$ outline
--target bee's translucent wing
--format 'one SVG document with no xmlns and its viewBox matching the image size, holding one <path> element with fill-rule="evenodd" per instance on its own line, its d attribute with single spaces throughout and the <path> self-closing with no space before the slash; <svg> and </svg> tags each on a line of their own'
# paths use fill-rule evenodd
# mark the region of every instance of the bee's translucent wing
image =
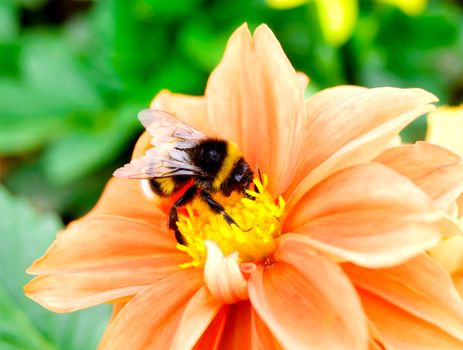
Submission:
<svg viewBox="0 0 463 350">
<path fill-rule="evenodd" d="M 190 148 L 192 143 L 207 136 L 204 134 L 166 112 L 160 110 L 150 109 L 146 109 L 139 112 L 138 117 L 140 121 L 152 137 L 151 139 L 151 143 L 154 147 L 163 146 L 170 143 L 176 143 L 175 148 Z"/>
<path fill-rule="evenodd" d="M 192 176 L 202 174 L 202 169 L 191 164 L 191 160 L 187 151 L 194 146 L 198 140 L 206 136 L 173 116 L 165 112 L 158 110 L 147 109 L 139 112 L 139 119 L 151 136 L 151 143 L 154 147 L 147 150 L 144 156 L 133 160 L 129 163 L 114 172 L 114 176 L 122 178 L 130 178 L 139 179 L 154 178 L 174 176 Z"/>
<path fill-rule="evenodd" d="M 168 149 L 165 147 L 160 147 L 162 150 L 158 148 L 152 148 L 147 151 L 144 156 L 134 159 L 129 163 L 114 172 L 114 176 L 121 178 L 142 179 L 157 178 L 175 176 L 192 176 L 202 174 L 201 169 L 195 166 L 190 164 L 189 155 L 182 150 L 178 150 L 174 148 Z"/>
</svg>

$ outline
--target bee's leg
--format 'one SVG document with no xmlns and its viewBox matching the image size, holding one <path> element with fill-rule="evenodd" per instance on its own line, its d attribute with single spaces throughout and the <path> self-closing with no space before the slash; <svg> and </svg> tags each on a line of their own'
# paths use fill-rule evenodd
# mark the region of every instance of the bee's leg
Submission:
<svg viewBox="0 0 463 350">
<path fill-rule="evenodd" d="M 241 229 L 240 227 L 231 216 L 227 213 L 225 211 L 222 205 L 215 201 L 209 193 L 205 191 L 201 191 L 201 198 L 207 203 L 211 210 L 223 216 L 225 220 L 229 225 L 234 224 Z"/>
<path fill-rule="evenodd" d="M 192 200 L 197 190 L 196 186 L 192 186 L 187 189 L 183 195 L 173 204 L 170 211 L 169 220 L 169 229 L 171 229 L 175 232 L 175 236 L 178 243 L 185 244 L 184 239 L 177 226 L 178 217 L 177 208 L 186 204 Z"/>
</svg>

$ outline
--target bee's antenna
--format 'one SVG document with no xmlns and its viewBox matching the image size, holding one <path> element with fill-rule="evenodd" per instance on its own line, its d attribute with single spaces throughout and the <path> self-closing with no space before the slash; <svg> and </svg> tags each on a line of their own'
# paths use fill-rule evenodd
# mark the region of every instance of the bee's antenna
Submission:
<svg viewBox="0 0 463 350">
<path fill-rule="evenodd" d="M 260 169 L 261 168 L 257 168 L 258 176 L 259 176 L 259 180 L 262 184 L 263 182 L 262 175 Z"/>
<path fill-rule="evenodd" d="M 257 167 L 257 171 L 259 178 L 260 183 L 263 184 L 263 181 L 261 172 L 259 167 Z M 259 193 L 259 189 L 257 188 L 255 184 L 254 185 L 254 191 L 258 193 Z"/>
</svg>

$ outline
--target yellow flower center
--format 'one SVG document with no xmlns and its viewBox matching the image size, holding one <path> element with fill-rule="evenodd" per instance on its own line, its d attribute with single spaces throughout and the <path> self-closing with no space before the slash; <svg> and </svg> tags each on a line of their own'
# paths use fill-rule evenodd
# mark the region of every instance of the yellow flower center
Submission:
<svg viewBox="0 0 463 350">
<path fill-rule="evenodd" d="M 241 262 L 249 262 L 264 259 L 273 253 L 276 247 L 276 239 L 281 233 L 281 227 L 283 220 L 285 203 L 281 195 L 276 202 L 266 189 L 268 180 L 264 173 L 261 181 L 254 178 L 255 190 L 247 190 L 248 198 L 238 193 L 234 193 L 229 197 L 218 194 L 215 199 L 224 207 L 226 213 L 231 216 L 237 225 L 233 224 L 229 225 L 221 214 L 213 213 L 201 199 L 197 198 L 185 207 L 186 215 L 179 213 L 177 224 L 178 228 L 185 240 L 185 245 L 177 243 L 177 248 L 191 256 L 191 261 L 180 265 L 183 268 L 204 266 L 206 254 L 205 240 L 213 240 L 218 244 L 224 256 L 238 252 Z"/>
</svg>

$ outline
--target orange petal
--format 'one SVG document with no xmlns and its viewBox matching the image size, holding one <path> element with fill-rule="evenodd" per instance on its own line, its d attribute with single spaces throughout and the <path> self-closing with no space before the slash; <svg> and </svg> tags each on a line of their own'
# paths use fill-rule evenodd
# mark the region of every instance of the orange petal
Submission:
<svg viewBox="0 0 463 350">
<path fill-rule="evenodd" d="M 206 88 L 206 96 L 208 103 L 208 124 L 215 135 L 235 141 L 240 147 L 246 159 L 253 168 L 258 168 L 269 176 L 269 190 L 274 194 L 281 194 L 294 175 L 294 168 L 299 164 L 306 127 L 304 109 L 304 89 L 301 85 L 301 80 L 284 53 L 278 41 L 268 27 L 263 25 L 257 28 L 252 39 L 246 24 L 233 33 L 228 43 L 223 59 L 211 75 Z"/>
<path fill-rule="evenodd" d="M 312 187 L 326 177 L 340 169 L 371 160 L 384 150 L 390 142 L 406 125 L 419 116 L 433 110 L 433 106 L 428 104 L 436 101 L 436 97 L 421 89 L 378 88 L 365 90 L 354 87 L 340 87 L 327 90 L 315 95 L 307 101 L 306 110 L 308 114 L 308 128 L 304 150 L 311 150 L 304 155 L 304 162 L 295 179 L 297 182 L 293 183 L 285 194 L 285 198 L 290 197 L 289 207 L 296 202 Z"/>
<path fill-rule="evenodd" d="M 424 90 L 416 89 L 380 88 L 368 89 L 342 86 L 337 88 L 328 89 L 317 94 L 308 99 L 306 111 L 310 122 L 308 126 L 308 135 L 313 137 L 306 139 L 306 145 L 312 150 L 305 161 L 308 169 L 313 169 L 342 147 L 351 141 L 398 117 L 403 114 L 429 103 L 437 101 L 435 97 Z M 324 147 L 316 147 L 323 143 Z"/>
<path fill-rule="evenodd" d="M 461 271 L 458 272 L 452 275 L 452 277 L 453 283 L 457 291 L 462 299 L 463 299 L 463 272 Z"/>
<path fill-rule="evenodd" d="M 170 347 L 171 350 L 180 349 L 191 349 L 201 337 L 204 332 L 211 323 L 222 307 L 223 303 L 214 298 L 205 285 L 191 298 L 186 307 L 178 326 Z"/>
<path fill-rule="evenodd" d="M 394 349 L 409 350 L 438 350 L 463 349 L 463 343 L 445 332 L 439 328 L 415 316 L 372 294 L 362 290 L 357 290 L 360 296 L 367 315 L 381 335 L 386 346 Z"/>
<path fill-rule="evenodd" d="M 66 312 L 133 295 L 146 286 L 179 271 L 178 265 L 185 262 L 185 255 L 176 249 L 174 239 L 160 230 L 142 222 L 114 216 L 94 216 L 73 224 L 59 234 L 44 256 L 34 262 L 28 270 L 31 274 L 44 274 L 32 280 L 25 288 L 26 294 L 44 306 L 59 312 Z"/>
<path fill-rule="evenodd" d="M 390 149 L 378 156 L 375 161 L 383 164 L 389 167 L 410 179 L 432 198 L 440 208 L 445 208 L 452 202 L 458 198 L 463 191 L 463 165 L 459 156 L 442 147 L 427 143 L 421 142 L 412 145 L 406 145 Z"/>
<path fill-rule="evenodd" d="M 188 269 L 159 281 L 140 293 L 127 303 L 107 329 L 99 345 L 99 349 L 121 350 L 164 349 L 169 349 L 176 332 L 189 301 L 203 284 L 201 271 L 197 269 Z"/>
<path fill-rule="evenodd" d="M 330 260 L 316 253 L 307 246 L 283 235 L 279 248 L 275 254 L 275 263 L 267 268 L 260 266 L 251 276 L 249 283 L 249 295 L 251 303 L 259 316 L 283 347 L 289 349 L 366 349 L 368 345 L 367 324 L 359 300 L 353 287 L 347 277 L 337 265 Z"/>
<path fill-rule="evenodd" d="M 349 264 L 343 266 L 344 270 L 356 287 L 378 296 L 413 315 L 438 327 L 458 338 L 463 340 L 463 304 L 453 286 L 449 275 L 426 254 L 422 254 L 401 265 L 385 269 L 369 269 Z"/>
<path fill-rule="evenodd" d="M 224 305 L 218 313 L 214 319 L 198 341 L 193 349 L 196 350 L 204 350 L 202 349 L 215 350 L 220 349 L 220 343 L 227 319 L 229 309 L 229 305 Z"/>
<path fill-rule="evenodd" d="M 127 303 L 128 302 L 116 302 L 118 303 L 114 303 L 113 306 L 112 312 L 109 323 L 112 322 L 122 309 Z"/>
<path fill-rule="evenodd" d="M 266 326 L 252 308 L 249 301 L 243 301 L 233 304 L 224 306 L 210 325 L 194 348 L 195 350 L 212 349 L 210 350 L 223 349 L 264 350 L 278 350 L 282 349 Z"/>
<path fill-rule="evenodd" d="M 147 284 L 137 283 L 140 278 L 134 281 L 129 279 L 127 272 L 120 278 L 113 273 L 107 273 L 99 272 L 89 273 L 81 272 L 72 274 L 46 275 L 38 276 L 28 283 L 24 288 L 25 295 L 49 310 L 59 313 L 64 313 L 79 310 L 100 304 L 117 300 L 123 298 L 130 298 L 145 288 Z"/>
<path fill-rule="evenodd" d="M 151 135 L 146 131 L 144 131 L 137 141 L 134 148 L 132 155 L 132 159 L 137 158 L 145 154 L 146 150 L 152 147 L 151 142 Z"/>
<path fill-rule="evenodd" d="M 143 221 L 160 228 L 164 227 L 167 232 L 167 216 L 157 205 L 154 196 L 148 197 L 143 191 L 141 182 L 137 180 L 132 180 L 112 178 L 108 183 L 96 205 L 88 215 L 104 215 L 106 214 L 120 216 Z"/>
<path fill-rule="evenodd" d="M 252 317 L 252 333 L 255 340 L 251 343 L 255 345 L 254 349 L 267 350 L 279 350 L 284 349 L 278 342 L 274 336 L 270 331 L 265 323 L 258 315 L 254 309 L 252 309 L 251 317 Z"/>
<path fill-rule="evenodd" d="M 220 349 L 241 349 L 246 350 L 254 348 L 251 342 L 253 341 L 251 330 L 252 325 L 251 320 L 251 307 L 249 301 L 243 301 L 230 305 L 224 330 L 221 338 Z"/>
<path fill-rule="evenodd" d="M 382 337 L 373 323 L 369 319 L 368 323 L 369 335 L 369 350 L 384 350 L 388 349 L 384 343 L 384 341 Z"/>
<path fill-rule="evenodd" d="M 32 274 L 45 274 L 65 272 L 80 272 L 101 270 L 107 271 L 109 267 L 121 265 L 128 267 L 132 264 L 140 266 L 155 265 L 161 269 L 168 268 L 169 262 L 176 265 L 185 261 L 185 254 L 176 249 L 176 243 L 175 238 L 161 228 L 149 225 L 141 221 L 110 215 L 102 215 L 85 219 L 70 225 L 67 229 L 61 231 L 44 256 L 36 260 L 27 271 Z"/>
<path fill-rule="evenodd" d="M 463 216 L 463 195 L 459 197 L 456 202 L 458 211 L 459 211 L 459 215 L 462 216 Z"/>
<path fill-rule="evenodd" d="M 281 349 L 272 335 L 266 326 L 252 308 L 249 301 L 244 301 L 231 305 L 230 305 L 225 327 L 221 340 L 220 349 L 267 350 Z"/>
<path fill-rule="evenodd" d="M 304 234 L 298 239 L 326 252 L 363 266 L 376 267 L 397 264 L 434 245 L 441 238 L 435 223 L 440 217 L 431 200 L 410 181 L 385 166 L 378 164 L 362 164 L 337 172 L 309 191 L 288 216 L 285 222 L 284 232 L 294 232 Z"/>
<path fill-rule="evenodd" d="M 201 131 L 207 131 L 206 118 L 207 109 L 206 104 L 206 99 L 201 96 L 191 96 L 180 94 L 174 94 L 167 90 L 162 90 L 154 99 L 151 103 L 150 108 L 163 110 L 173 115 L 197 129 Z"/>
</svg>

